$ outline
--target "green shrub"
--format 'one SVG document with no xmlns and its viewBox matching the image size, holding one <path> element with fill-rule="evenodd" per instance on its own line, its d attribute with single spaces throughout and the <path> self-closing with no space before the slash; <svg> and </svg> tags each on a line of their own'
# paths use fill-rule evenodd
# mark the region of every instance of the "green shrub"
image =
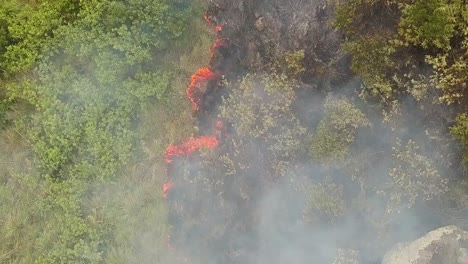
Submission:
<svg viewBox="0 0 468 264">
<path fill-rule="evenodd" d="M 388 212 L 398 212 L 403 207 L 411 208 L 419 201 L 429 201 L 439 196 L 448 190 L 448 180 L 441 176 L 429 158 L 421 154 L 419 148 L 414 141 L 410 140 L 404 145 L 399 141 L 397 141 L 392 154 L 393 160 L 393 164 L 389 171 L 390 182 L 389 180 L 388 199 L 389 203 Z"/>
<path fill-rule="evenodd" d="M 368 127 L 370 124 L 365 115 L 348 100 L 343 98 L 338 98 L 328 97 L 325 103 L 324 117 L 320 121 L 316 131 L 312 138 L 310 149 L 310 153 L 313 159 L 317 160 L 325 164 L 334 163 L 342 161 L 350 155 L 350 148 L 355 138 L 357 130 L 360 128 Z"/>
<path fill-rule="evenodd" d="M 399 26 L 399 34 L 409 43 L 415 45 L 420 45 L 425 48 L 436 47 L 442 49 L 450 49 L 450 41 L 453 36 L 455 30 L 456 20 L 452 7 L 446 0 L 418 0 L 411 4 L 404 5 L 403 12 Z"/>
<path fill-rule="evenodd" d="M 458 116 L 455 121 L 455 125 L 451 127 L 451 133 L 454 137 L 458 139 L 463 147 L 464 151 L 464 158 L 467 163 L 468 161 L 468 114 L 464 113 L 463 113 L 459 115 Z"/>
<path fill-rule="evenodd" d="M 27 175 L 37 182 L 37 199 L 30 204 L 31 213 L 21 212 L 29 217 L 27 223 L 38 224 L 31 237 L 24 234 L 17 238 L 6 237 L 4 242 L 9 245 L 28 238 L 31 242 L 26 263 L 103 263 L 111 249 L 112 239 L 121 240 L 115 227 L 125 225 L 125 219 L 116 217 L 114 210 L 102 204 L 94 207 L 83 203 L 102 184 L 119 181 L 122 171 L 130 161 L 141 139 L 138 127 L 143 112 L 149 108 L 150 103 L 167 104 L 173 69 L 158 55 L 175 48 L 171 44 L 185 31 L 188 10 L 167 0 L 143 0 L 135 1 L 93 0 L 89 1 L 44 1 L 39 4 L 18 6 L 12 0 L 11 5 L 2 6 L 0 21 L 7 21 L 9 37 L 13 39 L 0 59 L 2 69 L 12 77 L 6 86 L 9 99 L 31 105 L 34 109 L 30 114 L 16 121 L 18 131 L 24 136 L 34 151 L 34 160 L 39 169 L 38 173 Z M 161 222 L 159 227 L 167 225 L 164 215 L 159 218 L 151 218 Z M 10 259 L 22 261 L 22 255 L 13 254 Z M 165 230 L 156 240 L 162 243 Z M 113 250 L 120 250 L 116 241 Z M 164 211 L 159 208 L 153 214 L 157 214 Z M 21 13 L 11 12 L 18 7 Z M 101 212 L 100 207 L 105 207 L 106 212 Z M 13 9 L 3 13 L 7 7 Z M 162 203 L 160 196 L 156 201 Z M 131 251 L 130 255 L 138 253 Z"/>
<path fill-rule="evenodd" d="M 304 221 L 317 224 L 322 222 L 331 223 L 331 224 L 336 223 L 337 220 L 344 215 L 345 209 L 345 203 L 343 197 L 343 191 L 342 187 L 338 186 L 333 183 L 328 183 L 324 184 L 311 185 L 307 192 L 308 193 L 306 206 L 304 212 Z"/>
</svg>

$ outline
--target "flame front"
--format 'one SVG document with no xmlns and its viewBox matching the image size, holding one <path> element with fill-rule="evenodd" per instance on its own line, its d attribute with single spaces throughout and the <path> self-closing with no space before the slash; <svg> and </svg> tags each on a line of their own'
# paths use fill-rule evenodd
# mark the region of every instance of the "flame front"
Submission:
<svg viewBox="0 0 468 264">
<path fill-rule="evenodd" d="M 190 138 L 181 144 L 179 145 L 169 145 L 166 149 L 164 156 L 165 161 L 170 165 L 175 157 L 188 156 L 195 152 L 195 151 L 199 150 L 203 148 L 213 149 L 219 144 L 218 139 L 214 136 L 202 136 L 194 138 Z"/>
<path fill-rule="evenodd" d="M 210 49 L 211 53 L 213 54 L 218 48 L 227 46 L 227 40 L 222 38 L 217 38 L 213 44 L 212 45 Z"/>
<path fill-rule="evenodd" d="M 190 138 L 178 145 L 174 145 L 170 144 L 166 149 L 164 155 L 164 159 L 170 167 L 175 158 L 182 157 L 187 157 L 204 148 L 211 149 L 215 149 L 219 144 L 219 140 L 224 129 L 223 121 L 219 120 L 215 122 L 213 136 L 202 136 Z M 205 67 L 196 71 L 191 77 L 190 83 L 186 90 L 186 93 L 191 103 L 193 111 L 196 112 L 200 111 L 203 98 L 203 96 L 207 91 L 209 82 L 220 76 L 218 72 L 214 73 L 211 67 Z M 217 35 L 217 38 L 210 48 L 211 58 L 215 55 L 216 50 L 221 47 L 226 47 L 228 43 L 227 39 L 224 39 L 219 36 L 226 24 L 226 22 L 218 23 L 217 12 L 222 9 L 220 6 L 212 2 L 214 5 L 211 10 L 212 14 L 210 14 L 210 9 L 204 16 L 205 21 L 213 28 Z M 164 198 L 166 199 L 170 190 L 173 189 L 176 183 L 175 179 L 171 179 L 166 169 L 167 182 L 163 184 L 162 189 Z M 180 256 L 177 258 L 180 263 L 191 263 L 190 258 Z M 168 245 L 169 249 L 175 250 L 175 249 L 168 240 Z"/>
<path fill-rule="evenodd" d="M 208 82 L 215 76 L 211 69 L 207 67 L 200 69 L 191 76 L 191 81 L 189 86 L 186 90 L 186 93 L 192 105 L 193 111 L 199 111 L 200 109 L 201 102 L 203 95 L 206 91 Z"/>
<path fill-rule="evenodd" d="M 208 82 L 218 76 L 218 75 L 214 73 L 210 67 L 204 67 L 195 72 L 191 77 L 191 81 L 190 84 L 186 90 L 186 93 L 192 105 L 192 109 L 196 112 L 200 110 L 201 103 L 203 95 L 206 91 Z M 210 48 L 211 56 L 212 58 L 215 52 L 218 48 L 227 46 L 227 40 L 220 37 L 219 35 L 227 23 L 226 22 L 222 22 L 218 24 L 218 20 L 215 14 L 211 15 L 207 12 L 204 16 L 204 20 L 206 21 L 208 25 L 214 29 L 217 34 L 217 38 Z M 214 4 L 214 10 L 218 10 L 222 8 L 218 5 Z"/>
<path fill-rule="evenodd" d="M 174 182 L 170 181 L 167 181 L 169 182 L 164 183 L 163 188 L 163 194 L 164 198 L 167 198 L 167 194 L 172 187 L 174 186 Z"/>
</svg>

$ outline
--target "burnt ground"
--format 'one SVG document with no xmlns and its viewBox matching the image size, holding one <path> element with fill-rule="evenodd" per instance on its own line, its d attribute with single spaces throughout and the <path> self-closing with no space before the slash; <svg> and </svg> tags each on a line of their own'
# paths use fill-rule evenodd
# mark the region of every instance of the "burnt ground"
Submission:
<svg viewBox="0 0 468 264">
<path fill-rule="evenodd" d="M 212 1 L 207 14 L 215 25 L 225 24 L 217 37 L 227 41 L 226 45 L 222 45 L 214 50 L 210 63 L 211 70 L 218 73 L 228 80 L 237 80 L 247 73 L 261 73 L 270 71 L 276 62 L 287 52 L 304 50 L 305 54 L 304 61 L 305 71 L 298 79 L 303 83 L 297 91 L 296 113 L 303 123 L 310 128 L 316 127 L 319 120 L 324 98 L 332 86 L 342 86 L 351 80 L 352 75 L 349 71 L 349 59 L 342 54 L 340 34 L 330 26 L 329 21 L 332 11 L 326 0 L 309 1 L 303 0 L 219 0 Z M 205 186 L 217 186 L 216 178 L 217 168 L 204 168 L 203 157 L 194 155 L 174 161 L 168 171 L 172 178 L 179 180 L 174 191 L 168 193 L 169 211 L 169 220 L 174 228 L 172 232 L 172 243 L 188 255 L 200 259 L 210 259 L 209 263 L 258 263 L 258 252 L 265 250 L 259 242 L 260 236 L 259 231 L 249 223 L 259 221 L 248 217 L 254 217 L 257 203 L 245 203 L 239 192 L 235 191 L 240 180 L 224 183 L 232 187 L 232 193 L 222 191 L 223 199 L 215 196 L 214 192 Z M 288 250 L 297 251 L 297 263 L 308 263 L 312 259 L 317 263 L 328 263 L 328 256 L 320 250 L 320 245 L 309 245 L 307 234 L 324 235 L 324 244 L 334 243 L 340 239 L 341 235 L 339 230 L 329 234 L 322 230 L 311 230 L 307 227 L 301 226 L 296 228 L 282 227 L 281 239 L 290 239 L 292 244 L 287 246 Z M 214 78 L 207 83 L 207 92 L 203 95 L 200 111 L 195 114 L 200 135 L 212 135 L 217 118 L 217 108 L 229 91 L 224 88 L 221 78 Z M 354 229 L 361 234 L 349 234 L 349 236 L 368 236 L 370 241 L 376 234 L 367 234 L 366 222 L 355 220 L 361 224 Z M 286 218 L 301 218 L 302 207 L 298 203 L 296 208 L 287 208 Z M 245 180 L 259 180 L 250 185 L 253 188 L 266 188 L 266 183 L 257 179 L 266 178 L 254 174 L 263 170 L 259 169 L 250 174 L 257 176 Z M 288 225 L 292 220 L 282 219 L 273 225 Z M 278 263 L 273 254 L 262 263 Z M 274 251 L 278 244 L 273 242 L 265 247 Z M 285 199 L 298 200 L 304 199 L 297 193 L 298 197 L 284 197 Z M 295 192 L 294 190 L 282 191 L 279 196 Z M 373 263 L 376 259 L 374 254 L 365 254 L 373 257 L 367 263 Z M 262 158 L 258 157 L 253 163 L 261 163 Z M 222 138 L 219 148 L 223 148 Z M 228 131 L 230 124 L 225 124 Z M 283 250 L 284 243 L 281 248 L 275 250 Z M 269 255 L 263 252 L 261 256 Z M 254 189 L 248 193 L 255 193 Z M 273 235 L 272 239 L 279 239 Z"/>
<path fill-rule="evenodd" d="M 303 84 L 298 91 L 297 113 L 307 126 L 314 127 L 316 120 L 310 120 L 312 111 L 317 114 L 322 109 L 311 107 L 306 109 L 300 105 L 320 105 L 317 101 L 322 100 L 332 86 L 342 86 L 349 82 L 353 75 L 350 71 L 350 59 L 341 51 L 341 34 L 331 27 L 330 21 L 333 11 L 327 0 L 242 0 L 238 1 L 224 0 L 211 0 L 207 13 L 215 24 L 225 24 L 222 31 L 218 33 L 218 37 L 227 41 L 227 45 L 218 47 L 214 52 L 209 65 L 213 71 L 220 72 L 226 80 L 237 80 L 248 72 L 259 73 L 270 71 L 274 65 L 285 53 L 304 50 L 305 55 L 303 63 L 306 71 L 297 77 Z M 197 113 L 198 125 L 202 134 L 210 134 L 213 122 L 217 115 L 216 110 L 223 96 L 227 96 L 229 92 L 222 88 L 222 84 L 219 79 L 209 82 L 207 92 L 203 97 L 201 111 Z"/>
</svg>

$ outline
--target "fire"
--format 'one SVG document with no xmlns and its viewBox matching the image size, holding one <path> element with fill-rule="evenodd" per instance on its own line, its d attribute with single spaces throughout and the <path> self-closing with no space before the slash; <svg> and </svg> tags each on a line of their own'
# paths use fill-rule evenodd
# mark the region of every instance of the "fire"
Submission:
<svg viewBox="0 0 468 264">
<path fill-rule="evenodd" d="M 190 138 L 181 144 L 179 145 L 169 145 L 166 149 L 164 156 L 165 161 L 170 165 L 175 157 L 182 156 L 188 156 L 200 149 L 204 148 L 213 149 L 217 147 L 219 143 L 217 137 L 213 136 L 202 136 L 194 138 Z"/>
<path fill-rule="evenodd" d="M 217 24 L 217 20 L 215 16 L 211 15 L 210 15 L 207 13 L 205 13 L 204 18 L 205 22 L 209 25 L 211 26 L 215 26 Z"/>
<path fill-rule="evenodd" d="M 206 86 L 209 81 L 214 78 L 214 74 L 210 68 L 206 67 L 200 69 L 191 76 L 191 80 L 190 84 L 186 90 L 187 95 L 192 104 L 193 111 L 199 111 L 203 94 L 206 92 Z"/>
<path fill-rule="evenodd" d="M 215 26 L 216 33 L 217 31 L 218 33 L 221 32 L 226 24 L 226 22 L 224 22 L 219 25 Z"/>
<path fill-rule="evenodd" d="M 200 107 L 203 94 L 206 92 L 208 82 L 216 77 L 213 71 L 209 67 L 205 67 L 200 69 L 191 76 L 191 80 L 190 84 L 186 90 L 186 93 L 192 105 L 192 107 L 195 112 L 200 110 Z M 219 35 L 227 23 L 222 21 L 220 24 L 217 16 L 219 11 L 224 9 L 220 5 L 212 2 L 212 5 L 204 15 L 204 19 L 209 26 L 213 28 L 217 32 L 218 37 L 212 45 L 210 49 L 212 58 L 217 48 L 227 46 L 226 39 L 220 38 Z"/>
<path fill-rule="evenodd" d="M 218 37 L 212 45 L 210 49 L 211 53 L 214 53 L 217 48 L 218 50 L 218 48 L 227 46 L 227 40 L 225 39 L 219 38 Z"/>
<path fill-rule="evenodd" d="M 164 198 L 167 198 L 167 194 L 169 191 L 169 190 L 173 188 L 174 184 L 175 183 L 170 181 L 165 183 L 164 182 L 163 189 L 163 194 Z"/>
<path fill-rule="evenodd" d="M 225 130 L 223 121 L 219 120 L 215 123 L 213 136 L 202 136 L 190 138 L 178 145 L 174 145 L 170 144 L 166 149 L 164 154 L 164 158 L 169 167 L 174 159 L 178 157 L 190 156 L 195 152 L 203 148 L 212 149 L 216 148 L 219 144 L 219 140 L 221 137 L 221 133 Z M 193 111 L 199 111 L 202 102 L 203 96 L 206 93 L 208 82 L 221 75 L 218 73 L 214 73 L 210 67 L 204 67 L 195 72 L 191 77 L 190 83 L 186 90 L 186 93 L 192 105 Z M 204 16 L 205 21 L 216 31 L 218 37 L 210 48 L 212 58 L 214 56 L 216 49 L 227 46 L 228 44 L 227 39 L 220 38 L 219 35 L 226 24 L 226 22 L 218 23 L 217 15 L 219 10 L 223 10 L 218 4 L 211 2 L 212 6 Z M 166 170 L 167 182 L 163 184 L 163 194 L 164 198 L 167 198 L 168 192 L 174 187 L 175 183 Z M 192 263 L 189 257 L 178 257 L 179 263 Z M 170 244 L 170 239 L 168 236 L 168 247 L 173 250 L 176 249 Z"/>
<path fill-rule="evenodd" d="M 188 156 L 200 149 L 205 148 L 212 149 L 216 148 L 219 143 L 217 137 L 213 136 L 201 136 L 194 138 L 190 138 L 181 144 L 179 145 L 169 145 L 166 149 L 164 156 L 166 163 L 171 164 L 174 158 L 182 156 Z M 163 195 L 166 199 L 169 191 L 173 188 L 175 184 L 173 181 L 169 180 L 168 182 L 164 183 L 163 188 Z"/>
<path fill-rule="evenodd" d="M 221 138 L 221 136 L 223 132 L 224 128 L 224 124 L 221 120 L 217 120 L 215 124 L 215 133 L 216 137 Z"/>
<path fill-rule="evenodd" d="M 211 12 L 207 12 L 204 16 L 204 19 L 208 25 L 215 29 L 215 31 L 219 33 L 220 32 L 224 29 L 223 28 L 227 23 L 223 21 L 224 22 L 219 23 L 215 12 L 209 13 Z"/>
<path fill-rule="evenodd" d="M 215 124 L 215 129 L 216 127 L 217 132 L 223 129 L 224 128 L 224 124 L 223 121 L 219 120 L 217 120 Z"/>
</svg>

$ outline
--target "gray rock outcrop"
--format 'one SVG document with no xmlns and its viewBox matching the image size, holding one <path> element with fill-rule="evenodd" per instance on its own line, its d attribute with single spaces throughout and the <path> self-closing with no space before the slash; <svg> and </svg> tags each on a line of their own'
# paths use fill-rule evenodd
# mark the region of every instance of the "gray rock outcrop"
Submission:
<svg viewBox="0 0 468 264">
<path fill-rule="evenodd" d="M 394 246 L 383 258 L 382 264 L 468 264 L 468 232 L 459 228 L 452 225 L 433 230 L 422 237 L 412 242 L 400 243 Z"/>
</svg>

